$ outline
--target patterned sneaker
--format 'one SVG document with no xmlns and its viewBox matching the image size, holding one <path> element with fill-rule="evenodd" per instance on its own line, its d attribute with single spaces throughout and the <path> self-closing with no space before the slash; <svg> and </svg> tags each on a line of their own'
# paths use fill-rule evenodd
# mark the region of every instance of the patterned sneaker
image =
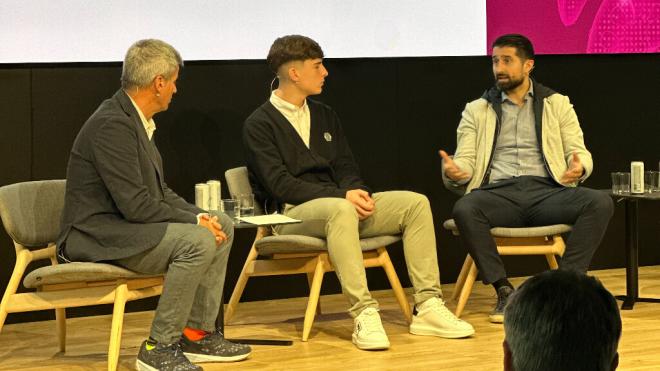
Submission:
<svg viewBox="0 0 660 371">
<path fill-rule="evenodd" d="M 474 328 L 468 323 L 458 318 L 445 306 L 443 301 L 436 296 L 425 301 L 416 307 L 417 313 L 413 317 L 409 330 L 410 334 L 436 336 L 446 338 L 461 338 L 473 335 L 475 332 Z"/>
<path fill-rule="evenodd" d="M 390 344 L 384 329 L 377 309 L 369 307 L 363 310 L 354 320 L 354 331 L 352 335 L 352 341 L 359 349 L 366 350 L 379 350 L 389 348 Z"/>
<path fill-rule="evenodd" d="M 497 291 L 497 301 L 496 305 L 489 315 L 489 319 L 491 323 L 503 323 L 504 315 L 504 310 L 506 305 L 508 301 L 509 296 L 514 292 L 514 289 L 508 286 L 501 286 Z"/>
<path fill-rule="evenodd" d="M 193 362 L 233 362 L 245 359 L 251 354 L 251 349 L 248 345 L 233 343 L 225 339 L 221 332 L 218 329 L 216 332 L 207 334 L 205 337 L 197 341 L 190 340 L 183 334 L 180 341 L 181 346 L 186 357 Z"/>
<path fill-rule="evenodd" d="M 136 369 L 139 371 L 200 371 L 204 369 L 191 363 L 184 355 L 179 343 L 167 344 L 158 343 L 154 344 L 149 343 L 145 340 L 142 344 L 139 351 L 136 362 Z"/>
</svg>

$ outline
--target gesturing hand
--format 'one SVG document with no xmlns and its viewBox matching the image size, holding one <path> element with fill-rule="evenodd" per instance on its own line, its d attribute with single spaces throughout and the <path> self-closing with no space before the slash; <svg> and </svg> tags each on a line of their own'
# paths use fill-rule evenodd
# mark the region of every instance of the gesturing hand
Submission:
<svg viewBox="0 0 660 371">
<path fill-rule="evenodd" d="M 346 199 L 354 205 L 361 221 L 367 218 L 372 215 L 375 207 L 375 203 L 373 199 L 369 196 L 369 193 L 361 189 L 354 189 L 346 192 Z"/>
<path fill-rule="evenodd" d="M 439 153 L 444 161 L 444 167 L 445 175 L 454 181 L 459 181 L 469 179 L 470 175 L 466 172 L 461 170 L 456 164 L 450 156 L 444 151 L 440 149 Z"/>
<path fill-rule="evenodd" d="M 222 231 L 222 227 L 218 221 L 217 216 L 202 215 L 200 218 L 199 224 L 209 230 L 215 237 L 217 247 L 218 246 L 227 240 L 227 235 Z"/>
<path fill-rule="evenodd" d="M 584 172 L 584 168 L 576 152 L 573 152 L 571 161 L 570 166 L 567 170 L 562 176 L 560 180 L 561 184 L 569 184 L 577 182 Z"/>
</svg>

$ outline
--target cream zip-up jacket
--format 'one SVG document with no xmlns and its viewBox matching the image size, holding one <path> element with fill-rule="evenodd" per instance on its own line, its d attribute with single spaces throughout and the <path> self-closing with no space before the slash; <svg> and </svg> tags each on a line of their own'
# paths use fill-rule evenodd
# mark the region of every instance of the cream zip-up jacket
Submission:
<svg viewBox="0 0 660 371">
<path fill-rule="evenodd" d="M 583 133 L 580 127 L 577 116 L 568 97 L 560 94 L 532 80 L 534 87 L 534 108 L 537 139 L 540 144 L 545 166 L 552 178 L 558 183 L 564 173 L 568 168 L 574 152 L 577 154 L 584 168 L 584 174 L 580 181 L 584 181 L 592 172 L 593 162 L 591 154 L 584 145 Z M 457 148 L 453 158 L 454 162 L 464 171 L 472 175 L 467 185 L 466 193 L 481 186 L 489 176 L 492 157 L 501 120 L 501 91 L 494 87 L 485 92 L 482 97 L 467 104 L 462 114 L 462 118 L 457 129 Z M 447 188 L 458 188 L 462 187 L 447 178 L 443 171 L 443 179 Z M 577 186 L 576 182 L 565 186 Z"/>
</svg>

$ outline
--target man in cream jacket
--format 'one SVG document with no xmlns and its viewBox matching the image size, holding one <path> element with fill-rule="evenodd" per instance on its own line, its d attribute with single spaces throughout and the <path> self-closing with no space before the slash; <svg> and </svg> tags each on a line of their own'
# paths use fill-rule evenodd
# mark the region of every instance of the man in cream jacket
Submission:
<svg viewBox="0 0 660 371">
<path fill-rule="evenodd" d="M 573 107 L 568 98 L 534 81 L 530 76 L 534 63 L 534 52 L 532 44 L 524 35 L 511 34 L 499 37 L 493 44 L 492 61 L 495 86 L 486 91 L 481 98 L 467 104 L 457 131 L 457 150 L 452 159 L 445 151 L 439 151 L 444 161 L 443 179 L 448 187 L 466 187 L 466 195 L 455 204 L 453 214 L 463 242 L 476 263 L 485 284 L 492 284 L 497 292 L 497 303 L 490 315 L 491 322 L 501 323 L 507 299 L 513 291 L 490 231 L 491 227 L 522 227 L 561 224 L 574 225 L 564 255 L 560 262 L 560 268 L 586 272 L 592 257 L 601 241 L 613 212 L 613 202 L 606 193 L 576 186 L 591 174 L 593 167 L 592 156 L 584 145 L 583 134 Z"/>
</svg>

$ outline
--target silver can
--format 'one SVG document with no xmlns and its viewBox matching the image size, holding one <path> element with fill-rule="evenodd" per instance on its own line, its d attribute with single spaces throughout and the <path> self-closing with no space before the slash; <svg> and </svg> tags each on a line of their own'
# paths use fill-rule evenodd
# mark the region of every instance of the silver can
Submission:
<svg viewBox="0 0 660 371">
<path fill-rule="evenodd" d="M 209 187 L 209 210 L 218 210 L 218 206 L 221 199 L 221 182 L 218 180 L 210 180 L 206 183 Z"/>
<path fill-rule="evenodd" d="M 631 188 L 630 192 L 632 193 L 639 194 L 644 193 L 644 163 L 640 161 L 632 161 L 631 164 Z"/>
<path fill-rule="evenodd" d="M 195 205 L 200 208 L 204 210 L 209 210 L 209 197 L 210 193 L 209 189 L 209 185 L 205 183 L 199 183 L 195 185 Z"/>
</svg>

